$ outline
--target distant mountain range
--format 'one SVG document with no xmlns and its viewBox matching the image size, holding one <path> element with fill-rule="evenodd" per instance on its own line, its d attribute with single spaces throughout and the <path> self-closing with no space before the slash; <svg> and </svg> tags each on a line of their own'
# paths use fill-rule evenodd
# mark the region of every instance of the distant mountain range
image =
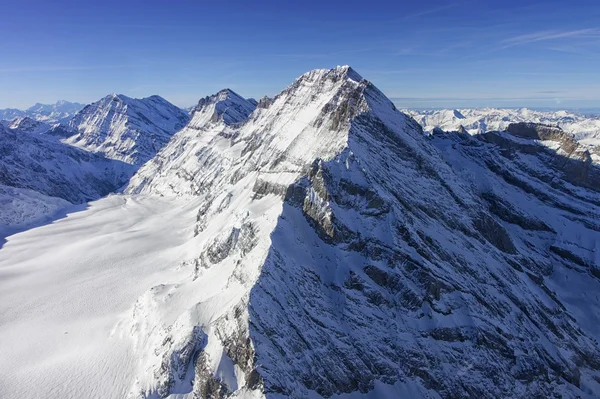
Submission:
<svg viewBox="0 0 600 399">
<path fill-rule="evenodd" d="M 448 131 L 456 131 L 462 128 L 472 134 L 490 131 L 500 131 L 506 129 L 511 123 L 530 122 L 554 125 L 568 133 L 572 133 L 582 144 L 600 146 L 600 116 L 593 116 L 567 111 L 538 111 L 525 108 L 515 109 L 480 108 L 475 109 L 445 110 L 428 110 L 424 111 L 414 110 L 404 110 L 420 123 L 426 132 L 431 132 L 436 128 Z"/>
<path fill-rule="evenodd" d="M 19 117 L 29 117 L 35 120 L 50 123 L 64 122 L 69 119 L 85 106 L 84 104 L 70 102 L 61 100 L 54 104 L 43 104 L 37 103 L 31 107 L 25 110 L 11 109 L 4 109 L 0 110 L 0 119 L 7 120 L 12 120 Z"/>
</svg>

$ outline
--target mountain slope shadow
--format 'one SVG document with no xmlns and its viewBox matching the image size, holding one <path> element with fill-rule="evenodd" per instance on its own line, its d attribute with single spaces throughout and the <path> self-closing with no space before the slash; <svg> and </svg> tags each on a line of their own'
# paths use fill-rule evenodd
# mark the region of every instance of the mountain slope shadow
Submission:
<svg viewBox="0 0 600 399">
<path fill-rule="evenodd" d="M 548 289 L 546 282 L 554 269 L 576 280 L 582 271 L 551 248 L 551 231 L 540 232 L 546 243 L 538 248 L 530 248 L 521 234 L 488 209 L 486 202 L 474 197 L 471 192 L 425 154 L 376 123 L 357 119 L 360 135 L 349 134 L 349 149 L 329 162 L 315 161 L 307 175 L 289 187 L 280 217 L 271 237 L 271 247 L 249 298 L 249 329 L 224 341 L 228 356 L 246 372 L 248 386 L 263 389 L 267 397 L 329 397 L 336 394 L 373 391 L 376 382 L 408 384 L 413 396 L 470 397 L 544 397 L 559 393 L 567 397 L 592 397 L 599 385 L 600 353 L 594 332 L 583 328 L 577 316 L 586 307 L 561 300 L 572 288 L 567 281 Z M 588 288 L 598 292 L 600 281 L 590 275 Z M 598 312 L 598 303 L 585 305 Z"/>
<path fill-rule="evenodd" d="M 47 215 L 30 223 L 23 224 L 16 227 L 6 226 L 4 227 L 0 226 L 0 250 L 8 241 L 7 239 L 16 234 L 32 229 L 53 223 L 59 220 L 66 218 L 71 214 L 87 210 L 89 207 L 89 203 L 83 203 L 81 204 L 71 204 L 56 211 L 49 215 Z"/>
</svg>

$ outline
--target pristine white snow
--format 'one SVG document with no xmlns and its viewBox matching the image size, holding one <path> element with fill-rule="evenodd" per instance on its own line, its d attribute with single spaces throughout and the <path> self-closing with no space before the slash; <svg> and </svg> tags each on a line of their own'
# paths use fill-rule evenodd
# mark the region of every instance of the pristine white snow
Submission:
<svg viewBox="0 0 600 399">
<path fill-rule="evenodd" d="M 129 314 L 136 299 L 154 285 L 178 280 L 190 271 L 176 268 L 187 252 L 181 247 L 191 235 L 193 228 L 188 222 L 194 218 L 197 204 L 151 198 L 145 199 L 122 196 L 111 196 L 89 204 L 88 209 L 70 214 L 65 218 L 50 224 L 11 236 L 0 251 L 0 388 L 0 398 L 35 398 L 41 395 L 47 398 L 123 398 L 129 390 L 137 356 L 130 338 L 116 333 L 119 320 Z"/>
</svg>

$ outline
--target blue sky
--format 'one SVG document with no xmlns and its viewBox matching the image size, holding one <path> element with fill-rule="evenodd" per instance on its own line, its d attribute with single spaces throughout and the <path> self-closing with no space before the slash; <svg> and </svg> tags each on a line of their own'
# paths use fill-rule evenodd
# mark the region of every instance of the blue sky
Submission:
<svg viewBox="0 0 600 399">
<path fill-rule="evenodd" d="M 412 2 L 344 1 L 166 1 L 52 1 L 2 0 L 0 31 L 0 107 L 26 108 L 36 102 L 49 103 L 62 99 L 87 103 L 114 92 L 136 97 L 158 94 L 181 106 L 193 105 L 202 97 L 228 87 L 247 97 L 276 94 L 307 70 L 348 64 L 376 85 L 399 105 L 413 108 L 486 106 L 573 107 L 600 107 L 600 4 L 596 1 L 416 1 Z"/>
</svg>

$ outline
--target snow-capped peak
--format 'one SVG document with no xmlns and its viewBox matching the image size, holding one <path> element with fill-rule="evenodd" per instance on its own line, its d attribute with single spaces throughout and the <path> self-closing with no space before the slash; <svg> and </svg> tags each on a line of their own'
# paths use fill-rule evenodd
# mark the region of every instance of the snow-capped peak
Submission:
<svg viewBox="0 0 600 399">
<path fill-rule="evenodd" d="M 193 128 L 200 128 L 210 122 L 216 123 L 221 121 L 228 125 L 236 124 L 245 121 L 256 107 L 256 103 L 248 100 L 231 90 L 232 89 L 226 88 L 213 95 L 202 98 L 192 112 L 191 120 L 188 127 Z"/>
<path fill-rule="evenodd" d="M 281 393 L 281 397 L 327 397 L 344 392 L 371 390 L 375 378 L 395 383 L 400 375 L 422 381 L 448 396 L 464 397 L 477 388 L 499 397 L 519 396 L 517 385 L 523 375 L 515 358 L 540 342 L 551 342 L 550 346 L 572 348 L 576 339 L 557 331 L 569 321 L 560 313 L 549 329 L 514 312 L 516 300 L 543 316 L 544 291 L 530 281 L 538 266 L 524 259 L 550 257 L 548 250 L 526 245 L 532 237 L 502 226 L 508 211 L 489 211 L 477 190 L 507 184 L 493 172 L 480 172 L 490 183 L 466 172 L 462 163 L 454 169 L 439 153 L 456 142 L 435 149 L 414 120 L 399 112 L 383 93 L 347 66 L 305 73 L 273 99 L 266 108 L 258 107 L 245 122 L 233 126 L 216 121 L 181 130 L 157 157 L 142 167 L 131 181 L 126 193 L 185 196 L 199 205 L 188 264 L 192 276 L 170 286 L 161 286 L 140 297 L 134 309 L 131 333 L 140 344 L 139 373 L 132 394 L 167 396 L 175 384 L 186 383 L 189 359 L 181 354 L 193 347 L 202 352 L 193 384 L 198 389 L 216 381 L 209 379 L 226 368 L 219 360 L 228 355 L 226 372 L 218 375 L 222 397 L 242 389 Z M 443 363 L 473 365 L 478 379 L 457 376 L 454 368 L 419 366 L 439 357 Z M 569 372 L 569 357 L 553 350 L 538 362 L 559 364 L 563 373 Z M 589 337 L 581 337 L 586 355 L 596 350 Z M 464 147 L 482 151 L 473 157 L 487 155 L 485 143 Z M 493 384 L 497 372 L 512 383 L 500 386 Z M 534 188 L 528 190 L 514 196 L 524 203 Z M 512 219 L 528 228 L 529 220 L 515 215 Z M 551 227 L 530 222 L 547 235 Z M 157 337 L 146 333 L 161 327 L 164 334 Z M 511 339 L 501 328 L 515 332 Z M 459 118 L 451 109 L 445 116 Z"/>
<path fill-rule="evenodd" d="M 173 133 L 185 126 L 189 117 L 185 112 L 161 97 L 156 95 L 140 99 L 131 98 L 122 94 L 113 93 L 92 104 L 87 106 L 76 115 L 69 123 L 69 128 L 78 133 L 68 139 L 69 143 L 89 150 L 102 152 L 108 157 L 139 165 L 152 158 L 169 140 Z"/>
</svg>

